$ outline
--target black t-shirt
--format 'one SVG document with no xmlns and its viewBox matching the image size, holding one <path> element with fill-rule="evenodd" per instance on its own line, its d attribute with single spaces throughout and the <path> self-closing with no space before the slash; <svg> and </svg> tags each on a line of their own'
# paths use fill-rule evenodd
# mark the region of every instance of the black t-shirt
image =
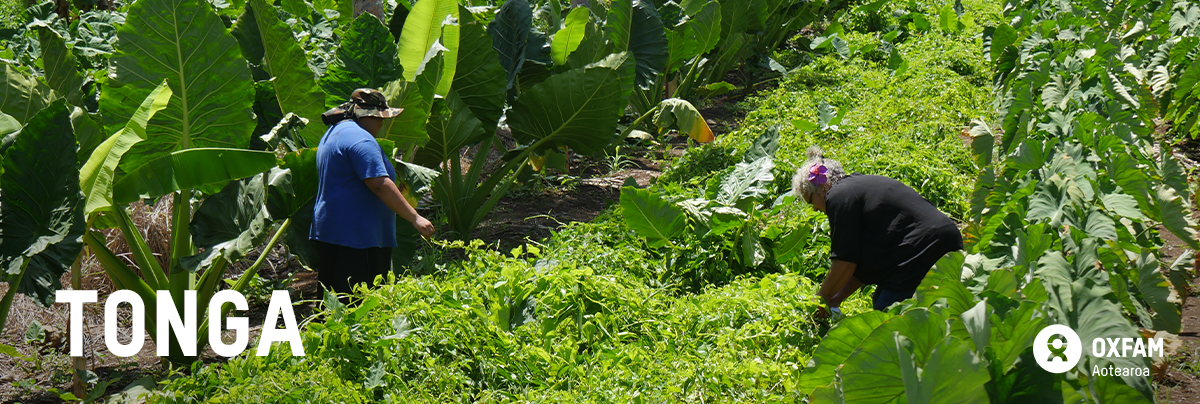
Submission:
<svg viewBox="0 0 1200 404">
<path fill-rule="evenodd" d="M 899 291 L 915 289 L 932 266 L 945 254 L 963 248 L 961 235 L 954 222 L 911 188 L 896 180 L 881 176 L 855 174 L 842 179 L 827 192 L 826 210 L 831 226 L 831 258 L 858 264 L 853 276 L 865 284 L 876 284 L 885 289 Z"/>
</svg>

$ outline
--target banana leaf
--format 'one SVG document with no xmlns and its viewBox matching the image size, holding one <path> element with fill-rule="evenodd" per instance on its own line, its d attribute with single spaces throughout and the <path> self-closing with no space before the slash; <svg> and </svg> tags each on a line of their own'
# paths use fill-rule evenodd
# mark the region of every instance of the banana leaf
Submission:
<svg viewBox="0 0 1200 404">
<path fill-rule="evenodd" d="M 146 198 L 154 198 L 181 190 L 189 190 L 208 185 L 219 184 L 251 176 L 265 171 L 276 165 L 275 155 L 270 152 L 255 151 L 240 149 L 227 149 L 205 148 L 178 151 L 153 160 L 121 177 L 114 186 L 113 202 L 123 204 Z"/>
<path fill-rule="evenodd" d="M 173 93 L 165 81 L 150 94 L 123 128 L 103 142 L 94 151 L 80 170 L 79 182 L 86 199 L 85 215 L 89 217 L 95 212 L 112 206 L 113 181 L 118 164 L 126 152 L 135 144 L 145 139 L 145 127 L 154 114 L 166 107 Z"/>
</svg>

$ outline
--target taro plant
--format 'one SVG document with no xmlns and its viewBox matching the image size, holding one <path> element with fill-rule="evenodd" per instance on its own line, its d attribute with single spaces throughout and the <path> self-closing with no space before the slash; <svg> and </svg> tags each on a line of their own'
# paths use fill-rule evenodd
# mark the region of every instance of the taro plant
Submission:
<svg viewBox="0 0 1200 404">
<path fill-rule="evenodd" d="M 758 138 L 731 172 L 712 177 L 700 197 L 672 201 L 662 192 L 628 186 L 621 189 L 621 215 L 628 226 L 645 240 L 647 246 L 660 252 L 671 268 L 692 281 L 691 288 L 698 290 L 706 283 L 724 283 L 743 273 L 766 269 L 806 258 L 805 247 L 817 237 L 811 224 L 805 223 L 790 229 L 776 220 L 795 199 L 789 193 L 777 198 L 771 198 L 774 178 L 772 156 L 779 146 L 779 127 L 773 127 Z"/>
<path fill-rule="evenodd" d="M 897 401 L 1019 402 L 1029 400 L 1063 402 L 1154 402 L 1155 396 L 1148 375 L 1099 376 L 1091 372 L 1097 367 L 1150 368 L 1147 357 L 1094 357 L 1087 350 L 1076 368 L 1063 374 L 1048 374 L 1035 364 L 1031 344 L 1043 325 L 1064 324 L 1075 330 L 1083 342 L 1104 337 L 1137 337 L 1156 331 L 1172 333 L 1180 331 L 1180 297 L 1187 294 L 1194 251 L 1187 251 L 1169 263 L 1160 257 L 1164 243 L 1158 232 L 1170 231 L 1192 249 L 1200 248 L 1195 224 L 1189 219 L 1187 175 L 1166 144 L 1155 148 L 1154 119 L 1161 111 L 1148 87 L 1147 67 L 1164 60 L 1147 57 L 1167 44 L 1189 40 L 1168 35 L 1187 31 L 1187 7 L 1169 2 L 1053 3 L 1014 1 L 1006 9 L 1012 23 L 987 29 L 987 50 L 996 66 L 1002 134 L 981 121 L 971 130 L 973 154 L 982 170 L 972 202 L 971 218 L 963 232 L 967 251 L 945 256 L 919 286 L 915 296 L 884 313 L 869 313 L 845 320 L 829 333 L 801 377 L 801 388 L 810 391 L 812 402 Z"/>
</svg>

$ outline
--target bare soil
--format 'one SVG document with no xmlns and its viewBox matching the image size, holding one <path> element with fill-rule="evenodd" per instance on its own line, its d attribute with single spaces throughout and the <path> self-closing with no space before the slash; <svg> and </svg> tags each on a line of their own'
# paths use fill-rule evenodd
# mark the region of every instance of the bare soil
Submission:
<svg viewBox="0 0 1200 404">
<path fill-rule="evenodd" d="M 0 403 L 61 403 L 63 399 L 49 391 L 56 388 L 61 394 L 71 392 L 73 382 L 72 359 L 68 354 L 69 345 L 68 306 L 62 303 L 43 308 L 26 295 L 18 294 L 14 299 L 7 325 L 0 335 L 0 344 L 12 347 L 22 356 L 16 357 L 0 354 Z M 146 376 L 152 376 L 157 379 L 166 374 L 164 364 L 157 355 L 155 342 L 146 334 L 142 350 L 133 357 L 123 358 L 112 355 L 104 345 L 104 309 L 106 300 L 114 288 L 97 262 L 90 260 L 83 263 L 81 289 L 99 291 L 98 303 L 84 305 L 83 338 L 85 368 L 95 373 L 99 381 L 112 381 L 104 395 L 116 394 L 129 384 Z M 299 319 L 312 315 L 321 292 L 314 273 L 304 269 L 280 247 L 270 253 L 259 275 L 275 285 L 287 285 L 293 301 L 305 301 L 294 309 Z M 264 321 L 267 296 L 250 295 L 252 308 L 242 316 L 249 317 L 251 349 Z M 167 237 L 155 232 L 170 231 L 159 227 L 162 223 L 150 223 L 157 207 L 135 207 L 133 217 L 144 234 Z M 122 344 L 130 341 L 130 314 L 127 308 L 118 313 L 118 339 Z M 130 265 L 135 266 L 128 258 L 128 250 L 118 232 L 109 232 L 108 246 Z M 232 266 L 225 279 L 236 279 L 262 253 L 261 249 L 250 253 L 246 259 Z M 27 340 L 26 332 L 35 321 L 46 329 L 44 340 Z M 208 363 L 225 361 L 208 347 L 200 356 L 200 360 Z M 165 252 L 165 245 L 155 247 L 155 238 L 149 237 L 152 250 Z M 64 285 L 70 285 L 69 273 L 61 279 Z M 7 284 L 0 284 L 0 295 L 7 291 Z M 226 339 L 232 341 L 232 332 L 227 332 Z M 252 303 L 259 298 L 259 304 Z"/>
</svg>

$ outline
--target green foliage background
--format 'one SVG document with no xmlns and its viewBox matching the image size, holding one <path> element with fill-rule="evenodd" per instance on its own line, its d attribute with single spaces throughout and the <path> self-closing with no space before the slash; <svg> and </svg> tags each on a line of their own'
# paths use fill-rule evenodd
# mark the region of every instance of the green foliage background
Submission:
<svg viewBox="0 0 1200 404">
<path fill-rule="evenodd" d="M 222 366 L 209 366 L 167 385 L 165 402 L 233 402 L 251 397 L 291 394 L 274 386 L 279 374 L 305 375 L 300 380 L 334 379 L 305 389 L 387 402 L 733 402 L 795 402 L 807 394 L 796 386 L 824 327 L 811 319 L 811 297 L 828 263 L 825 217 L 799 202 L 769 222 L 787 229 L 800 225 L 815 226 L 814 240 L 800 260 L 785 264 L 768 262 L 745 273 L 705 273 L 698 288 L 690 280 L 697 268 L 681 267 L 645 244 L 623 221 L 617 205 L 591 223 L 570 223 L 546 241 L 506 255 L 465 245 L 463 262 L 427 257 L 414 270 L 420 277 L 402 276 L 355 296 L 364 304 L 341 308 L 334 303 L 305 327 L 306 358 L 291 358 L 280 345 L 269 358 L 239 357 Z M 781 50 L 773 56 L 787 66 L 799 66 L 772 88 L 735 107 L 749 112 L 739 128 L 713 144 L 689 149 L 658 181 L 655 190 L 673 201 L 702 196 L 709 179 L 727 174 L 756 137 L 772 125 L 781 125 L 782 142 L 776 158 L 774 197 L 789 191 L 791 175 L 809 145 L 818 144 L 852 171 L 890 176 L 907 183 L 956 219 L 965 219 L 977 169 L 959 135 L 974 119 L 995 120 L 988 63 L 982 59 L 979 22 L 999 19 L 998 4 L 975 0 L 965 4 L 977 24 L 958 34 L 933 31 L 913 36 L 898 44 L 911 66 L 895 76 L 884 61 L 867 54 L 844 59 L 836 53 Z M 837 129 L 805 133 L 790 124 L 792 118 L 814 119 L 821 100 L 836 106 L 844 118 Z M 867 31 L 871 24 L 892 24 L 891 17 L 851 16 L 846 35 L 851 44 L 877 41 L 878 33 Z M 870 311 L 869 298 L 858 293 L 842 306 L 848 314 Z M 245 396 L 247 391 L 272 393 Z"/>
</svg>

